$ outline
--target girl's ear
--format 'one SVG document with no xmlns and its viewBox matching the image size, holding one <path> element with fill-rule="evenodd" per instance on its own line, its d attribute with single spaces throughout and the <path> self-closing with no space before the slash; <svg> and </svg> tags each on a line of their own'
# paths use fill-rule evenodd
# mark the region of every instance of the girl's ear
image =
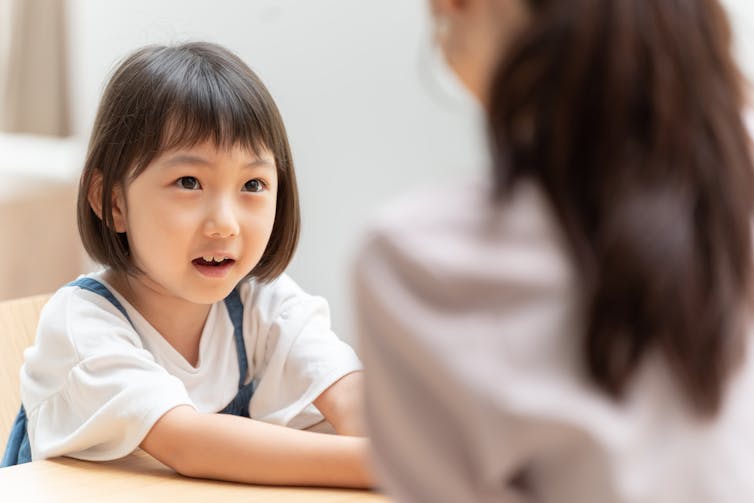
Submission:
<svg viewBox="0 0 754 503">
<path fill-rule="evenodd" d="M 115 232 L 120 233 L 126 231 L 126 222 L 125 199 L 121 185 L 117 184 L 113 189 L 110 198 L 110 203 Z M 103 220 L 103 178 L 101 170 L 94 170 L 88 193 L 88 201 L 92 209 L 99 218 Z"/>
</svg>

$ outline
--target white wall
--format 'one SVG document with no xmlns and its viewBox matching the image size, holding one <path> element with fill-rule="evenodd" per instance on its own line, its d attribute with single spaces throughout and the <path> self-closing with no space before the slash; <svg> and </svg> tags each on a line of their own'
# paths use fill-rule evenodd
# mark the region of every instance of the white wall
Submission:
<svg viewBox="0 0 754 503">
<path fill-rule="evenodd" d="M 290 273 L 306 289 L 329 299 L 335 328 L 344 339 L 351 340 L 350 306 L 348 296 L 348 264 L 361 227 L 369 214 L 386 199 L 418 183 L 480 169 L 484 150 L 478 146 L 475 110 L 431 69 L 428 17 L 424 0 L 218 0 L 211 2 L 196 0 L 110 0 L 106 1 L 72 0 L 71 10 L 75 132 L 87 136 L 103 84 L 117 60 L 142 44 L 203 39 L 220 43 L 238 53 L 263 79 L 280 107 L 290 137 L 300 185 L 303 226 L 302 239 Z"/>
<path fill-rule="evenodd" d="M 299 251 L 289 272 L 309 291 L 325 296 L 331 304 L 335 329 L 346 339 L 351 340 L 350 304 L 348 297 L 348 264 L 362 224 L 375 207 L 393 195 L 422 182 L 484 169 L 483 146 L 475 110 L 428 64 L 430 26 L 424 0 L 162 0 L 71 0 L 74 111 L 76 133 L 87 135 L 103 83 L 117 60 L 137 47 L 147 43 L 202 39 L 217 42 L 237 52 L 263 79 L 277 101 L 288 128 L 300 182 L 304 226 Z M 737 49 L 747 73 L 754 76 L 754 3 L 750 0 L 723 0 L 733 14 L 734 27 L 738 30 Z"/>
<path fill-rule="evenodd" d="M 750 0 L 721 0 L 721 2 L 728 10 L 735 37 L 735 48 L 739 63 L 746 74 L 750 82 L 754 82 L 754 1 Z"/>
</svg>

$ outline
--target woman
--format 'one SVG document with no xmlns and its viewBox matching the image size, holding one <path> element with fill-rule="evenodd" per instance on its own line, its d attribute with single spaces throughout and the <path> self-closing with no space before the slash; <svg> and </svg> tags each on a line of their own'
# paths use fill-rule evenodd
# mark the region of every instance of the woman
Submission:
<svg viewBox="0 0 754 503">
<path fill-rule="evenodd" d="M 754 355 L 749 341 L 754 333 L 748 306 L 751 284 L 752 159 L 741 112 L 745 106 L 742 81 L 730 54 L 730 32 L 724 12 L 716 0 L 435 0 L 432 4 L 441 47 L 451 67 L 486 109 L 493 167 L 491 179 L 437 188 L 408 198 L 385 211 L 375 222 L 357 259 L 355 284 L 362 346 L 367 373 L 367 410 L 379 474 L 398 501 L 651 502 L 754 502 Z"/>
</svg>

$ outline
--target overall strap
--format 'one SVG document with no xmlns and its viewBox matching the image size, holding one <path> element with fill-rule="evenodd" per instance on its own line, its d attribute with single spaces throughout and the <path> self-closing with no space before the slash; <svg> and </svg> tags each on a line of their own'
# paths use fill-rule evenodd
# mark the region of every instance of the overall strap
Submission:
<svg viewBox="0 0 754 503">
<path fill-rule="evenodd" d="M 117 299 L 111 291 L 100 282 L 94 279 L 86 277 L 82 277 L 68 284 L 67 286 L 76 286 L 82 289 L 90 291 L 103 297 L 107 300 L 122 313 L 131 325 L 133 326 L 133 322 L 131 320 L 122 304 Z"/>
<path fill-rule="evenodd" d="M 0 468 L 2 468 L 30 462 L 32 460 L 31 453 L 30 443 L 27 430 L 27 416 L 22 405 L 13 425 L 6 445 L 6 449 L 0 463 Z"/>
<path fill-rule="evenodd" d="M 247 356 L 243 334 L 243 305 L 238 288 L 235 288 L 224 300 L 228 313 L 234 328 L 234 338 L 236 346 L 239 370 L 239 389 L 243 388 L 246 377 L 248 373 L 248 363 Z"/>
<path fill-rule="evenodd" d="M 243 304 L 237 287 L 226 297 L 225 302 L 226 307 L 234 328 L 234 339 L 236 344 L 239 372 L 239 379 L 238 392 L 231 401 L 220 413 L 234 415 L 242 417 L 250 417 L 250 402 L 255 389 L 255 384 L 253 380 L 246 384 L 243 384 L 249 372 L 248 362 L 243 334 Z"/>
</svg>

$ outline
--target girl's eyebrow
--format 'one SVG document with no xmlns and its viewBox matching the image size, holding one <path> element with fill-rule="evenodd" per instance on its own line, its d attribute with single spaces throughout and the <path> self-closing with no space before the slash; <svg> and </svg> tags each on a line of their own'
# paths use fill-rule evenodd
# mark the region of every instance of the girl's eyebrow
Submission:
<svg viewBox="0 0 754 503">
<path fill-rule="evenodd" d="M 179 153 L 160 162 L 164 167 L 171 167 L 177 165 L 184 165 L 188 164 L 190 165 L 209 166 L 213 163 L 200 155 L 192 154 Z M 274 162 L 268 159 L 262 158 L 256 158 L 245 165 L 250 167 L 265 166 L 274 167 Z"/>
<path fill-rule="evenodd" d="M 172 156 L 171 156 L 161 162 L 164 166 L 168 167 L 176 165 L 186 164 L 205 165 L 209 165 L 210 163 L 208 160 L 200 156 L 191 154 L 177 154 Z"/>
</svg>

